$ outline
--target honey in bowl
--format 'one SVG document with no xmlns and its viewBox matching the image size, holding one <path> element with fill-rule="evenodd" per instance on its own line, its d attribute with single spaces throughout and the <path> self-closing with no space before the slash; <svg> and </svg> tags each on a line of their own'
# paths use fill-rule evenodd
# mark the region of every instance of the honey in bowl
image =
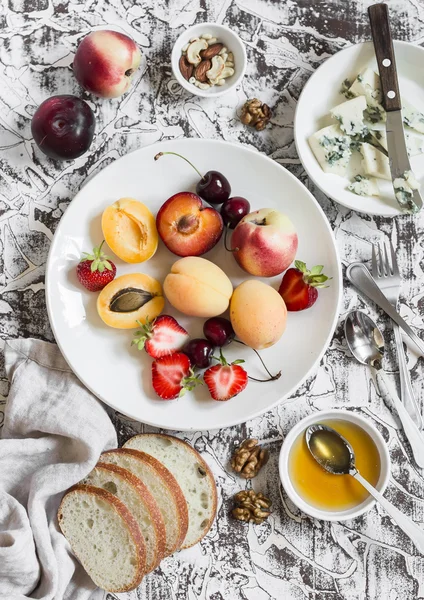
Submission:
<svg viewBox="0 0 424 600">
<path fill-rule="evenodd" d="M 292 484 L 298 494 L 311 505 L 322 510 L 335 511 L 343 511 L 357 506 L 369 497 L 369 494 L 362 485 L 349 475 L 336 475 L 328 472 L 320 466 L 308 449 L 305 438 L 305 432 L 302 432 L 293 443 L 289 456 L 288 463 L 289 473 Z M 374 442 L 368 433 L 358 425 L 346 420 L 326 420 L 319 423 L 331 427 L 343 436 L 351 445 L 355 454 L 355 464 L 360 473 L 375 487 L 379 479 L 381 466 L 379 452 Z"/>
</svg>

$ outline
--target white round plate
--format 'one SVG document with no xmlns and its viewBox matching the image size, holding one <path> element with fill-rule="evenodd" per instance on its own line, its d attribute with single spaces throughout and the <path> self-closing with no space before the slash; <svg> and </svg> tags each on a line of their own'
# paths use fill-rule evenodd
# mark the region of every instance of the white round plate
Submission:
<svg viewBox="0 0 424 600">
<path fill-rule="evenodd" d="M 366 66 L 378 71 L 372 42 L 366 42 L 346 48 L 334 55 L 322 64 L 307 82 L 299 98 L 294 123 L 295 140 L 298 153 L 306 172 L 316 185 L 328 196 L 340 204 L 356 211 L 374 215 L 393 217 L 402 214 L 396 201 L 391 182 L 378 180 L 381 197 L 359 196 L 347 190 L 349 180 L 340 176 L 324 173 L 311 150 L 308 141 L 309 136 L 323 127 L 334 123 L 329 114 L 330 109 L 347 99 L 340 93 L 342 82 L 347 78 L 353 80 Z M 394 46 L 401 95 L 424 114 L 424 48 L 405 42 L 395 41 Z M 417 179 L 424 184 L 424 155 L 411 157 L 411 166 Z M 349 173 L 351 177 L 359 171 L 360 161 L 359 157 Z"/>
<path fill-rule="evenodd" d="M 46 278 L 47 305 L 50 321 L 57 343 L 70 366 L 79 378 L 96 396 L 115 409 L 135 419 L 161 428 L 177 430 L 196 430 L 215 429 L 240 423 L 263 413 L 294 392 L 318 364 L 332 337 L 338 316 L 342 282 L 340 263 L 330 225 L 316 200 L 294 176 L 269 158 L 241 146 L 218 141 L 189 139 L 166 142 L 140 149 L 111 164 L 85 185 L 70 204 L 57 229 L 48 258 Z M 194 391 L 175 401 L 162 401 L 156 397 L 151 385 L 151 357 L 130 345 L 135 330 L 117 330 L 105 326 L 96 312 L 97 294 L 84 290 L 76 279 L 76 267 L 83 251 L 89 251 L 102 240 L 101 215 L 105 207 L 122 197 L 133 197 L 143 202 L 156 214 L 161 206 L 171 195 L 184 190 L 194 191 L 198 176 L 184 161 L 174 156 L 164 156 L 155 163 L 154 156 L 160 151 L 177 151 L 195 162 L 201 173 L 213 169 L 223 172 L 230 180 L 233 194 L 248 197 L 252 210 L 262 207 L 274 207 L 288 214 L 297 228 L 299 239 L 298 258 L 310 265 L 323 264 L 327 275 L 332 277 L 331 286 L 321 291 L 317 303 L 309 310 L 289 314 L 286 332 L 277 344 L 261 353 L 272 372 L 283 371 L 280 380 L 264 383 L 250 382 L 243 392 L 228 402 L 216 402 L 210 398 L 206 386 L 200 386 Z M 118 275 L 130 272 L 145 272 L 162 282 L 176 258 L 161 242 L 157 252 L 148 262 L 136 265 L 127 264 L 114 257 Z M 235 285 L 250 277 L 236 263 L 231 254 L 225 251 L 222 240 L 204 257 L 220 265 Z M 246 359 L 246 367 L 251 376 L 265 378 L 266 374 L 252 350 L 234 342 L 224 353 L 229 360 Z M 167 302 L 164 312 L 174 315 L 193 337 L 202 337 L 203 319 L 189 318 L 177 312 Z M 267 281 L 277 287 L 282 277 Z"/>
</svg>

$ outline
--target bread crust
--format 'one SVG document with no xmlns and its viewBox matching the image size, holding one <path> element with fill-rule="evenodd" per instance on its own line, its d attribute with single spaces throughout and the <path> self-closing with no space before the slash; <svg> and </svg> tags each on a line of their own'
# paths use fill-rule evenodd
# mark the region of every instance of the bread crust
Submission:
<svg viewBox="0 0 424 600">
<path fill-rule="evenodd" d="M 193 546 L 203 539 L 210 529 L 216 516 L 217 506 L 217 490 L 215 480 L 211 470 L 198 451 L 185 441 L 169 434 L 157 433 L 143 433 L 132 437 L 124 444 L 123 449 L 136 449 L 129 445 L 131 441 L 140 438 L 150 437 L 157 438 L 157 437 L 167 439 L 174 443 L 180 444 L 189 449 L 196 458 L 197 461 L 201 464 L 205 471 L 209 481 L 212 494 L 212 507 L 211 516 L 201 535 L 191 544 L 182 544 L 180 549 L 185 549 Z"/>
<path fill-rule="evenodd" d="M 104 500 L 117 512 L 125 523 L 137 549 L 136 557 L 137 561 L 136 568 L 136 574 L 130 583 L 122 587 L 105 590 L 116 593 L 130 591 L 139 586 L 145 574 L 146 554 L 146 550 L 145 541 L 138 524 L 132 514 L 123 502 L 118 498 L 106 490 L 94 486 L 77 484 L 71 487 L 63 497 L 58 510 L 58 524 L 64 536 L 66 537 L 65 531 L 62 529 L 61 522 L 63 518 L 62 508 L 65 500 L 69 495 L 83 493 L 95 496 Z M 85 567 L 79 557 L 77 552 L 72 548 L 73 552 L 81 564 Z M 93 580 L 95 584 L 100 586 L 102 585 Z"/>
<path fill-rule="evenodd" d="M 102 455 L 115 453 L 125 454 L 133 457 L 149 465 L 167 488 L 174 501 L 177 514 L 179 535 L 175 543 L 171 546 L 167 546 L 167 556 L 181 548 L 188 531 L 189 519 L 187 503 L 182 490 L 176 479 L 168 469 L 157 459 L 151 455 L 134 448 L 119 448 L 104 452 Z"/>
<path fill-rule="evenodd" d="M 114 473 L 132 486 L 136 490 L 140 497 L 141 502 L 147 507 L 156 536 L 156 548 L 154 553 L 154 557 L 151 564 L 146 564 L 146 574 L 152 571 L 158 566 L 165 554 L 165 550 L 166 534 L 164 521 L 156 501 L 147 486 L 138 478 L 129 471 L 119 466 L 108 463 L 102 463 L 100 460 L 95 467 L 105 471 Z"/>
</svg>

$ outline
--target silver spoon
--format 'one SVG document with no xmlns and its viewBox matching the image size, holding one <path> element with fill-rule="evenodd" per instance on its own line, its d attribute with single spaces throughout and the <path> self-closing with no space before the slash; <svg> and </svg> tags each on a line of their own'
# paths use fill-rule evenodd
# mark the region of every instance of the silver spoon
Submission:
<svg viewBox="0 0 424 600">
<path fill-rule="evenodd" d="M 420 552 L 424 554 L 424 531 L 386 499 L 361 475 L 355 465 L 355 456 L 353 448 L 345 438 L 332 428 L 322 424 L 316 424 L 308 427 L 305 432 L 306 443 L 313 457 L 324 469 L 333 474 L 338 475 L 349 474 L 355 479 L 383 506 L 386 511 L 411 540 Z"/>
<path fill-rule="evenodd" d="M 407 438 L 411 447 L 414 458 L 419 467 L 424 468 L 424 437 L 408 413 L 383 369 L 382 364 L 384 353 L 384 339 L 376 324 L 365 312 L 354 310 L 347 314 L 344 327 L 346 339 L 349 349 L 357 361 L 373 368 L 377 371 L 379 387 L 383 386 L 391 397 Z"/>
</svg>

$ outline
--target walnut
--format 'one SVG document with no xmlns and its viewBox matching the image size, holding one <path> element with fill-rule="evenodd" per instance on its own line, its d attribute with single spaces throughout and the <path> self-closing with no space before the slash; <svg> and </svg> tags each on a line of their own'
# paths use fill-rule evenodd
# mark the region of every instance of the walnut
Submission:
<svg viewBox="0 0 424 600">
<path fill-rule="evenodd" d="M 241 116 L 241 120 L 243 124 L 253 127 L 258 131 L 264 130 L 272 115 L 270 107 L 254 97 L 254 99 L 249 100 L 243 105 Z"/>
<path fill-rule="evenodd" d="M 253 490 L 245 490 L 237 493 L 234 497 L 235 506 L 232 511 L 232 516 L 237 520 L 248 522 L 252 522 L 256 524 L 261 524 L 268 518 L 270 514 L 271 501 L 261 493 L 257 493 Z"/>
<path fill-rule="evenodd" d="M 250 479 L 256 476 L 259 472 L 263 465 L 265 465 L 269 457 L 269 452 L 260 446 L 257 439 L 245 439 L 242 443 L 235 451 L 231 461 L 231 465 L 234 471 L 240 474 L 240 476 L 246 479 Z"/>
</svg>

